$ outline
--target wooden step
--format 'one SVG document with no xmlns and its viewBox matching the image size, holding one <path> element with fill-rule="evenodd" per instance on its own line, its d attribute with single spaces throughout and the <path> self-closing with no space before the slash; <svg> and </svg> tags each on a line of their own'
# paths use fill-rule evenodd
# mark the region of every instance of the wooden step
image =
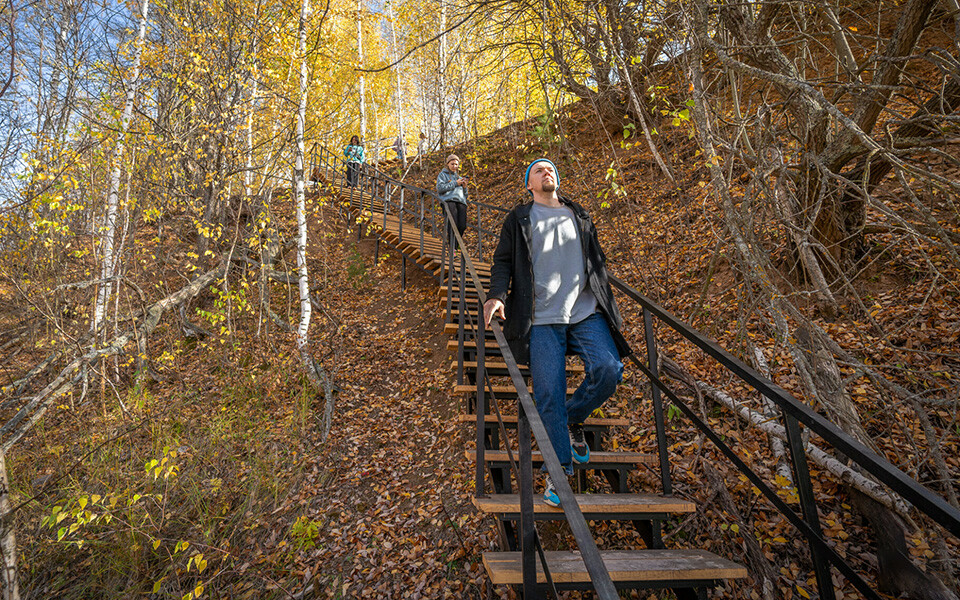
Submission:
<svg viewBox="0 0 960 600">
<path fill-rule="evenodd" d="M 441 315 L 445 316 L 445 313 L 447 305 L 447 297 L 440 297 L 437 306 L 442 311 Z M 465 298 L 466 303 L 470 306 L 478 306 L 479 302 L 476 296 L 471 297 L 468 293 Z M 452 299 L 452 307 L 456 307 L 459 303 L 459 295 L 456 293 Z M 472 316 L 475 317 L 479 314 L 479 311 L 474 311 Z"/>
<path fill-rule="evenodd" d="M 692 502 L 672 497 L 668 497 L 651 494 L 575 494 L 576 502 L 587 520 L 643 520 L 655 518 L 664 518 L 673 514 L 688 514 L 696 512 L 696 505 Z M 472 501 L 481 512 L 497 515 L 506 520 L 517 519 L 520 513 L 520 496 L 516 494 L 496 494 L 481 498 L 474 497 Z M 534 501 L 534 513 L 541 519 L 564 518 L 563 509 L 551 506 L 539 501 Z"/>
<path fill-rule="evenodd" d="M 477 307 L 477 302 L 472 302 L 468 299 L 467 301 L 468 309 L 466 313 L 469 317 L 476 319 L 481 313 L 479 307 L 472 309 L 468 307 Z M 459 307 L 459 297 L 455 295 L 451 307 L 451 313 L 455 321 L 459 319 L 460 312 Z M 443 299 L 440 304 L 441 314 L 445 314 L 446 308 L 446 303 Z"/>
<path fill-rule="evenodd" d="M 484 362 L 486 370 L 493 372 L 507 372 L 507 368 L 506 363 L 501 361 L 488 360 Z M 567 364 L 566 369 L 567 373 L 584 373 L 584 364 Z M 463 365 L 465 370 L 477 370 L 477 361 L 464 361 Z M 450 366 L 455 371 L 458 367 L 458 361 L 453 361 Z M 528 371 L 527 367 L 521 365 L 520 369 L 522 373 Z"/>
<path fill-rule="evenodd" d="M 628 419 L 612 418 L 588 418 L 584 423 L 585 427 L 598 429 L 621 426 L 629 426 L 630 422 Z M 459 422 L 476 424 L 476 414 L 464 413 L 457 416 Z M 501 415 L 506 425 L 515 425 L 518 420 L 518 415 Z M 484 416 L 487 423 L 497 423 L 497 415 L 489 414 Z"/>
<path fill-rule="evenodd" d="M 472 279 L 468 278 L 465 288 L 465 292 L 469 295 L 471 294 L 476 298 L 476 289 L 473 285 Z M 438 286 L 438 296 L 446 298 L 447 294 L 448 286 L 444 285 Z M 458 297 L 459 293 L 459 284 L 454 287 L 453 293 L 454 297 Z"/>
<path fill-rule="evenodd" d="M 490 275 L 490 266 L 479 266 L 475 264 L 475 268 L 479 277 L 485 284 L 489 281 Z M 454 272 L 459 276 L 459 258 L 455 262 Z M 434 272 L 434 275 L 438 276 L 442 275 L 441 271 L 438 267 Z M 469 279 L 470 271 L 468 267 L 466 271 Z"/>
<path fill-rule="evenodd" d="M 442 249 L 433 247 L 430 245 L 425 243 L 421 252 L 419 241 L 406 239 L 401 241 L 396 241 L 397 245 L 408 251 L 415 252 L 422 256 L 429 256 L 432 258 L 439 258 Z"/>
<path fill-rule="evenodd" d="M 471 285 L 469 285 L 465 290 L 464 296 L 467 303 L 472 306 L 478 306 L 479 295 Z M 460 292 L 458 285 L 452 292 L 451 297 L 455 302 L 459 302 Z M 438 294 L 441 306 L 444 306 L 447 299 L 447 293 Z"/>
<path fill-rule="evenodd" d="M 499 398 L 505 399 L 517 397 L 516 389 L 512 386 L 493 386 L 493 393 Z M 472 393 L 476 391 L 476 384 L 462 384 L 454 386 L 454 391 L 457 393 Z M 567 388 L 567 395 L 571 395 L 575 392 L 576 388 Z M 532 387 L 527 385 L 527 390 L 531 395 L 533 392 Z"/>
<path fill-rule="evenodd" d="M 628 452 L 615 452 L 591 451 L 589 463 L 583 464 L 572 463 L 575 469 L 600 469 L 608 467 L 613 468 L 623 466 L 634 466 L 642 464 L 654 465 L 658 463 L 657 455 Z M 505 450 L 485 450 L 485 461 L 496 465 L 509 464 L 509 456 Z M 537 468 L 543 461 L 541 451 L 532 451 L 532 461 Z M 468 460 L 476 461 L 476 450 L 466 450 L 465 455 Z M 519 452 L 514 450 L 513 454 L 515 460 L 519 460 Z"/>
<path fill-rule="evenodd" d="M 479 271 L 478 276 L 481 285 L 485 290 L 490 288 L 490 279 L 489 275 Z M 468 286 L 472 286 L 473 284 L 472 274 L 468 270 L 466 273 L 466 282 Z M 439 261 L 437 266 L 434 270 L 434 274 L 436 277 L 440 277 L 444 275 L 441 271 Z M 454 281 L 455 289 L 458 289 L 459 283 L 459 271 L 454 276 Z M 445 285 L 449 282 L 445 279 L 441 281 L 441 285 Z"/>
<path fill-rule="evenodd" d="M 443 333 L 449 335 L 458 335 L 459 324 L 456 322 L 451 322 L 449 323 L 445 323 Z M 486 337 L 489 339 L 494 339 L 494 335 L 492 329 L 488 328 L 486 330 Z M 465 331 L 472 331 L 472 327 L 469 323 L 465 323 Z"/>
<path fill-rule="evenodd" d="M 494 340 L 487 340 L 484 345 L 486 353 L 493 353 L 500 354 L 500 349 L 498 343 Z M 447 349 L 451 351 L 458 351 L 459 344 L 455 338 L 447 342 Z M 466 350 L 475 351 L 477 347 L 476 341 L 467 340 L 463 343 Z"/>
<path fill-rule="evenodd" d="M 624 587 L 662 586 L 663 582 L 682 581 L 690 587 L 710 585 L 719 580 L 747 578 L 748 574 L 744 567 L 706 551 L 683 549 L 648 549 L 644 550 L 609 550 L 601 552 L 601 556 L 614 582 Z M 590 582 L 590 578 L 579 552 L 559 551 L 546 551 L 545 557 L 554 582 L 558 584 L 581 584 Z M 522 585 L 521 552 L 483 552 L 483 562 L 493 585 Z M 547 583 L 541 566 L 537 560 L 537 577 L 539 583 Z"/>
</svg>

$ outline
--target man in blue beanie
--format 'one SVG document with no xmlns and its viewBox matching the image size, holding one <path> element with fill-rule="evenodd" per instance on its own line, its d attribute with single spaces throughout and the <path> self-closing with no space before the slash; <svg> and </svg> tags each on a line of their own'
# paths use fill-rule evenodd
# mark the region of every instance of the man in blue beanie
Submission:
<svg viewBox="0 0 960 600">
<path fill-rule="evenodd" d="M 488 325 L 495 314 L 504 320 L 504 333 L 517 362 L 529 365 L 534 395 L 540 415 L 559 460 L 569 475 L 573 473 L 572 461 L 581 464 L 589 462 L 590 450 L 584 439 L 583 421 L 612 395 L 622 376 L 622 361 L 631 351 L 620 331 L 621 318 L 611 291 L 605 266 L 606 258 L 600 247 L 594 226 L 588 214 L 581 206 L 558 193 L 559 175 L 553 162 L 545 158 L 532 161 L 525 172 L 524 185 L 533 201 L 517 205 L 505 218 L 493 260 L 488 298 L 484 306 L 484 319 Z M 578 354 L 585 364 L 585 379 L 570 398 L 566 397 L 565 355 Z M 544 502 L 553 506 L 560 506 L 554 484 L 546 474 Z"/>
</svg>

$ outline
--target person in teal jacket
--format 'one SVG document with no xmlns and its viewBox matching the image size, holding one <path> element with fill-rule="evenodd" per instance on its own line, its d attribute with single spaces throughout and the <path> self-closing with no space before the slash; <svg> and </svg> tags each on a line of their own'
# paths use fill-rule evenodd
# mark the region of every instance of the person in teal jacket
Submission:
<svg viewBox="0 0 960 600">
<path fill-rule="evenodd" d="M 364 149 L 357 135 L 352 136 L 348 145 L 344 148 L 343 153 L 346 158 L 347 164 L 347 168 L 346 172 L 348 185 L 356 188 L 360 167 L 365 161 Z"/>
</svg>

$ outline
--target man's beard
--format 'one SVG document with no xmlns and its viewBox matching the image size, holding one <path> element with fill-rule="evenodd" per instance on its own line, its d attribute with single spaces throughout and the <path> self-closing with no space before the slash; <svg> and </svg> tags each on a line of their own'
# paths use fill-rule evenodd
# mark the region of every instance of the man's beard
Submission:
<svg viewBox="0 0 960 600">
<path fill-rule="evenodd" d="M 556 182 L 550 181 L 544 181 L 542 185 L 542 190 L 547 193 L 554 192 L 557 188 Z"/>
</svg>

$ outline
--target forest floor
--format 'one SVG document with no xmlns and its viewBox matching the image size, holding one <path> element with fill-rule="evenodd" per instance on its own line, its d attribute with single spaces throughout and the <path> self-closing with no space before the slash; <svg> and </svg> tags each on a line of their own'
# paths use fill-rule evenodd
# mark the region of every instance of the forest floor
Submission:
<svg viewBox="0 0 960 600">
<path fill-rule="evenodd" d="M 24 507 L 16 515 L 26 598 L 202 597 L 227 598 L 482 598 L 487 590 L 479 554 L 495 547 L 495 523 L 478 515 L 471 504 L 473 466 L 462 457 L 471 432 L 454 421 L 463 400 L 452 395 L 453 380 L 434 280 L 410 267 L 406 291 L 400 288 L 400 262 L 395 252 L 383 245 L 375 262 L 375 241 L 344 222 L 332 205 L 313 200 L 309 270 L 321 309 L 313 311 L 313 353 L 339 386 L 330 438 L 319 440 L 324 401 L 302 378 L 292 335 L 259 327 L 254 287 L 256 269 L 234 274 L 234 292 L 205 294 L 186 315 L 214 332 L 200 341 L 183 338 L 175 316 L 167 317 L 151 344 L 151 355 L 161 380 L 136 386 L 129 366 L 119 364 L 120 384 L 90 391 L 85 401 L 66 399 L 8 457 L 12 488 Z M 646 148 L 580 105 L 556 122 L 557 138 L 533 135 L 535 121 L 517 124 L 459 148 L 474 199 L 507 208 L 524 199 L 521 176 L 530 158 L 544 154 L 558 164 L 562 190 L 584 204 L 597 222 L 612 271 L 739 352 L 749 331 L 736 325 L 743 306 L 729 261 L 719 250 L 722 226 L 686 132 L 678 127 L 671 137 L 674 164 L 684 165 L 682 181 L 672 186 L 659 174 Z M 705 548 L 742 561 L 744 534 L 772 541 L 764 551 L 778 571 L 781 598 L 804 596 L 812 589 L 805 549 L 786 523 L 750 501 L 742 520 L 721 510 L 703 482 L 702 461 L 713 462 L 717 456 L 674 414 L 670 421 L 677 495 L 706 503 L 694 517 L 668 523 L 667 544 Z M 629 371 L 616 397 L 605 408 L 608 415 L 625 415 L 635 424 L 611 437 L 611 447 L 653 452 L 653 424 L 639 373 Z M 872 316 L 896 325 L 916 320 L 896 310 L 897 294 L 925 294 L 923 276 L 910 276 L 909 255 L 882 266 L 867 278 L 882 309 Z M 828 496 L 823 516 L 841 551 L 871 561 L 870 540 L 843 533 L 860 527 L 835 497 L 835 486 L 824 482 L 818 490 Z M 766 442 L 713 407 L 710 422 L 740 446 L 763 471 Z M 795 392 L 800 387 L 786 357 L 772 340 L 755 340 L 767 352 L 777 382 Z M 931 327 L 958 330 L 957 298 L 936 296 L 922 306 L 938 315 Z M 596 525 L 600 547 L 641 546 L 636 533 L 624 527 Z M 696 353 L 668 338 L 665 351 L 698 377 L 710 375 Z M 297 319 L 296 288 L 273 284 L 273 306 L 292 323 Z M 431 189 L 445 152 L 434 154 L 410 178 Z M 627 338 L 642 349 L 639 313 L 624 310 Z M 657 490 L 657 473 L 642 470 L 631 477 L 633 490 Z M 756 586 L 719 587 L 718 598 L 758 598 Z M 828 327 L 849 327 L 855 345 L 882 354 L 889 349 L 865 343 L 857 326 L 839 322 Z M 929 556 L 928 541 L 918 534 L 907 541 L 914 556 Z M 748 483 L 728 474 L 728 483 L 737 498 L 750 498 Z M 44 353 L 40 347 L 20 357 L 10 370 L 23 370 Z M 950 344 L 924 330 L 906 343 Z M 545 528 L 550 545 L 566 535 L 562 526 Z M 172 253 L 180 242 L 170 235 L 160 243 Z M 947 448 L 952 467 L 960 467 L 955 446 Z M 488 228 L 499 229 L 496 215 L 485 216 Z M 871 431 L 891 425 L 870 418 Z M 494 595 L 511 598 L 512 592 L 501 587 Z"/>
</svg>

